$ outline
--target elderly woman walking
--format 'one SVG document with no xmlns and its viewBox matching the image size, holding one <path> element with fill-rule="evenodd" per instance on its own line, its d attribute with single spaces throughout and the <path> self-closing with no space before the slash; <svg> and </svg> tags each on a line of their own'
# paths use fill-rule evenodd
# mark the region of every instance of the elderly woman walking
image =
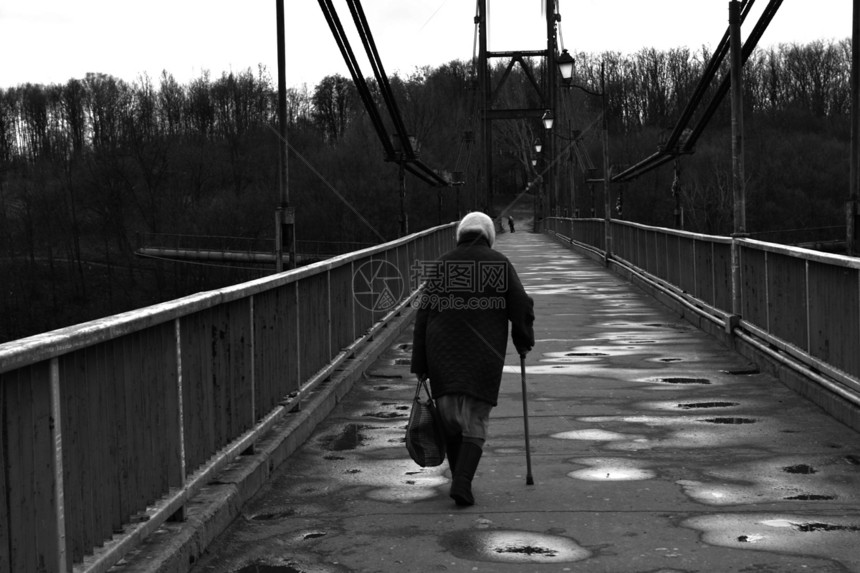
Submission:
<svg viewBox="0 0 860 573">
<path fill-rule="evenodd" d="M 432 392 L 442 419 L 446 435 L 448 460 L 452 475 L 450 495 L 459 506 L 474 505 L 471 484 L 481 458 L 487 434 L 490 411 L 497 403 L 509 332 L 517 352 L 523 356 L 534 346 L 534 320 L 533 301 L 526 293 L 513 266 L 506 256 L 493 249 L 495 231 L 492 219 L 483 213 L 471 212 L 462 219 L 456 231 L 457 246 L 436 261 L 423 263 L 422 273 L 426 288 L 419 300 L 413 340 L 411 370 L 421 380 L 429 378 Z"/>
</svg>

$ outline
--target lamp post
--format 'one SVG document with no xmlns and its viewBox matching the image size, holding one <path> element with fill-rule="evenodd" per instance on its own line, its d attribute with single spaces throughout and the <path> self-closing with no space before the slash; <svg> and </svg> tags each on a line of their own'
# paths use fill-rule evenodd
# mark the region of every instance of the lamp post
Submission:
<svg viewBox="0 0 860 573">
<path fill-rule="evenodd" d="M 574 146 L 575 146 L 580 132 L 572 130 L 570 118 L 568 121 L 568 131 L 571 136 L 573 143 L 569 150 L 569 164 L 568 171 L 570 182 L 569 181 L 570 188 L 569 201 L 571 218 L 578 218 L 579 214 L 579 211 L 576 205 L 576 180 L 575 173 L 578 159 L 576 158 Z"/>
<path fill-rule="evenodd" d="M 542 143 L 539 139 L 535 139 L 534 146 L 535 152 L 530 162 L 533 170 L 534 178 L 528 185 L 526 191 L 533 189 L 533 211 L 534 215 L 532 228 L 533 232 L 540 232 L 540 222 L 543 217 L 543 197 L 544 189 L 543 178 L 540 172 L 539 161 L 539 155 L 542 148 Z"/>
<path fill-rule="evenodd" d="M 542 177 L 538 170 L 538 158 L 543 148 L 543 141 L 539 138 L 535 138 L 533 145 L 535 153 L 531 161 L 533 169 L 537 178 L 536 180 L 539 184 L 537 197 L 539 198 L 535 202 L 535 223 L 532 228 L 537 229 L 538 212 L 542 219 L 543 215 L 543 199 L 544 189 Z M 547 111 L 544 115 L 551 112 Z"/>
<path fill-rule="evenodd" d="M 541 120 L 545 129 L 550 137 L 548 141 L 548 152 L 550 156 L 548 160 L 546 171 L 549 181 L 549 185 L 547 190 L 547 205 L 550 215 L 556 198 L 555 177 L 553 172 L 554 164 L 554 155 L 551 137 L 555 118 L 551 109 L 547 109 L 542 116 Z M 541 174 L 541 189 L 544 190 L 545 186 L 543 182 L 543 177 Z M 541 214 L 544 215 L 543 202 L 541 208 Z"/>
<path fill-rule="evenodd" d="M 563 79 L 563 86 L 570 88 L 576 88 L 590 95 L 597 96 L 601 98 L 602 123 L 603 180 L 604 186 L 604 211 L 605 251 L 604 264 L 608 266 L 611 255 L 611 244 L 612 240 L 611 229 L 611 190 L 610 186 L 611 174 L 611 168 L 609 160 L 608 120 L 606 111 L 607 103 L 605 80 L 605 63 L 601 61 L 600 76 L 600 92 L 595 92 L 571 82 L 575 61 L 565 48 L 557 60 L 558 67 Z"/>
</svg>

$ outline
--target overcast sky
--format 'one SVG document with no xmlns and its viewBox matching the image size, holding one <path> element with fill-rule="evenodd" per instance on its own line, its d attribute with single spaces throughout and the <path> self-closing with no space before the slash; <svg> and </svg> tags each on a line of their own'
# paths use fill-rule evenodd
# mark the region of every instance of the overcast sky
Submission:
<svg viewBox="0 0 860 573">
<path fill-rule="evenodd" d="M 131 82 L 147 72 L 156 82 L 165 69 L 184 84 L 208 69 L 213 78 L 225 73 L 264 65 L 276 81 L 277 75 L 275 0 L 147 0 L 143 2 L 108 0 L 2 0 L 0 7 L 0 88 L 27 83 L 62 83 L 90 72 L 107 73 Z M 661 48 L 715 46 L 727 28 L 729 0 L 560 0 L 561 39 L 568 50 L 597 53 L 607 50 L 631 53 L 645 47 Z M 454 59 L 471 59 L 475 36 L 475 0 L 364 0 L 363 5 L 386 72 L 407 75 L 422 65 L 436 66 Z M 287 82 L 289 86 L 314 85 L 325 75 L 337 73 L 350 77 L 316 0 L 286 0 Z M 759 45 L 844 39 L 851 36 L 852 0 L 785 0 Z M 489 0 L 490 50 L 543 49 L 546 41 L 540 0 Z M 742 33 L 745 38 L 767 1 L 759 0 Z M 334 2 L 347 28 L 353 27 L 343 0 Z M 363 75 L 372 76 L 372 70 L 362 62 Z M 355 51 L 362 52 L 359 41 L 353 40 Z"/>
</svg>

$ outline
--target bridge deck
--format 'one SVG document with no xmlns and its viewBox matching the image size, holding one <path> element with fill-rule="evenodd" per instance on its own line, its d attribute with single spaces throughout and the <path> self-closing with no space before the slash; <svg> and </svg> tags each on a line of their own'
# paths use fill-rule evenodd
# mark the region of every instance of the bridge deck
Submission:
<svg viewBox="0 0 860 573">
<path fill-rule="evenodd" d="M 414 387 L 408 366 L 410 330 L 371 367 L 366 378 L 283 466 L 192 571 L 196 572 L 271 571 L 579 571 L 583 572 L 690 571 L 860 571 L 860 435 L 832 419 L 769 376 L 756 372 L 746 360 L 681 320 L 648 296 L 591 260 L 573 253 L 540 234 L 518 233 L 500 235 L 497 247 L 512 259 L 537 305 L 536 347 L 527 360 L 532 462 L 535 485 L 527 485 L 518 358 L 510 344 L 500 403 L 491 416 L 491 434 L 474 485 L 477 505 L 458 509 L 447 496 L 448 467 L 420 469 L 408 459 L 401 437 Z"/>
</svg>

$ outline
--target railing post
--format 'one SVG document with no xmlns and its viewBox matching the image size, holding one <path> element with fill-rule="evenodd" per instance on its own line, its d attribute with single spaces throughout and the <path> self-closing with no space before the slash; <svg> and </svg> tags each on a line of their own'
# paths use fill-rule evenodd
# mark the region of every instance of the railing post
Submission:
<svg viewBox="0 0 860 573">
<path fill-rule="evenodd" d="M 710 278 L 712 302 L 713 306 L 719 307 L 717 296 L 716 266 L 716 258 L 715 243 L 710 241 L 710 259 L 711 263 L 710 274 Z"/>
<path fill-rule="evenodd" d="M 358 321 L 356 304 L 355 283 L 355 261 L 350 261 L 350 274 L 352 287 L 352 294 L 350 304 L 352 323 L 352 340 L 358 339 L 357 330 L 357 319 Z"/>
<path fill-rule="evenodd" d="M 176 364 L 178 431 L 178 436 L 180 459 L 180 488 L 184 490 L 187 484 L 187 467 L 184 425 L 183 375 L 182 362 L 181 339 L 181 323 L 179 318 L 174 320 Z M 170 519 L 174 521 L 185 521 L 185 506 L 183 505 Z"/>
<path fill-rule="evenodd" d="M 809 271 L 809 261 L 807 260 L 804 265 L 804 294 L 805 312 L 806 340 L 807 342 L 804 350 L 811 353 L 812 339 L 812 325 L 810 313 L 810 295 L 809 284 L 810 280 Z"/>
<path fill-rule="evenodd" d="M 763 254 L 764 256 L 764 261 L 763 265 L 764 269 L 765 299 L 765 325 L 768 332 L 771 332 L 771 302 L 772 290 L 769 278 L 769 254 L 766 250 Z"/>
<path fill-rule="evenodd" d="M 331 292 L 331 269 L 327 269 L 326 273 L 327 291 L 327 316 L 328 338 L 328 359 L 330 360 L 334 357 L 333 340 L 333 312 Z"/>
<path fill-rule="evenodd" d="M 294 292 L 296 323 L 295 329 L 296 351 L 296 385 L 297 383 L 296 403 L 293 409 L 295 411 L 300 411 L 302 399 L 301 390 L 302 386 L 301 367 L 301 337 L 297 334 L 301 332 L 301 317 L 299 287 L 300 280 L 297 280 L 292 283 L 294 286 Z"/>
<path fill-rule="evenodd" d="M 67 548 L 66 543 L 65 518 L 64 478 L 61 399 L 59 365 L 59 358 L 51 358 L 50 366 L 51 415 L 53 419 L 52 430 L 52 441 L 54 445 L 53 468 L 54 472 L 53 481 L 54 491 L 56 539 L 56 560 L 58 571 L 65 572 L 67 568 Z"/>
<path fill-rule="evenodd" d="M 250 370 L 249 375 L 251 387 L 251 427 L 255 424 L 257 419 L 256 406 L 256 348 L 255 299 L 253 295 L 249 297 L 250 354 Z"/>
<path fill-rule="evenodd" d="M 725 325 L 726 333 L 731 335 L 739 321 L 742 309 L 742 298 L 740 270 L 740 246 L 738 242 L 738 237 L 733 236 L 731 246 L 731 263 L 732 315 L 728 317 Z"/>
<path fill-rule="evenodd" d="M 693 239 L 691 247 L 692 252 L 693 264 L 693 276 L 692 283 L 695 287 L 695 291 L 694 296 L 697 298 L 703 298 L 703 294 L 700 290 L 698 279 L 699 279 L 698 258 L 698 239 Z"/>
</svg>

